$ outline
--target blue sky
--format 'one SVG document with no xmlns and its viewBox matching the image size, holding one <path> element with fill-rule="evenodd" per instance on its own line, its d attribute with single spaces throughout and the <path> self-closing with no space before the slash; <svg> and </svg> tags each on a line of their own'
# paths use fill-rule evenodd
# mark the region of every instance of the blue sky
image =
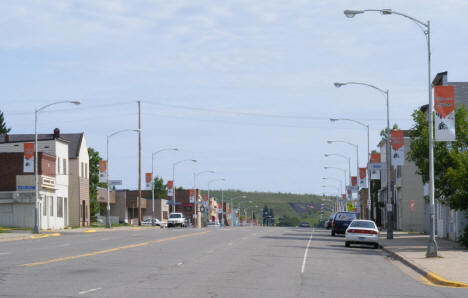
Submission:
<svg viewBox="0 0 468 298">
<path fill-rule="evenodd" d="M 361 167 L 367 155 L 366 131 L 349 123 L 329 123 L 328 117 L 352 118 L 371 124 L 371 150 L 378 143 L 380 130 L 385 126 L 385 102 L 382 96 L 370 89 L 357 87 L 333 88 L 334 81 L 365 81 L 390 90 L 390 121 L 406 129 L 412 126 L 410 115 L 415 108 L 427 102 L 427 60 L 424 34 L 414 23 L 401 17 L 367 13 L 348 20 L 343 14 L 343 9 L 389 8 L 406 13 L 424 21 L 430 20 L 432 27 L 432 76 L 441 71 L 449 71 L 449 81 L 466 81 L 467 43 L 462 30 L 468 27 L 467 1 L 250 1 L 1 1 L 0 8 L 3 13 L 0 29 L 0 106 L 13 133 L 33 133 L 33 108 L 58 100 L 77 99 L 83 101 L 80 107 L 58 106 L 40 115 L 39 130 L 43 133 L 58 127 L 64 132 L 85 132 L 89 146 L 95 148 L 105 157 L 106 135 L 118 130 L 137 127 L 137 100 L 142 100 L 143 173 L 151 170 L 151 152 L 170 146 L 177 146 L 181 152 L 164 152 L 156 158 L 156 172 L 166 180 L 172 177 L 172 162 L 187 158 L 200 160 L 197 164 L 179 164 L 176 171 L 176 186 L 192 187 L 194 171 L 215 170 L 217 174 L 200 176 L 198 186 L 205 187 L 208 180 L 224 176 L 228 181 L 216 184 L 215 188 L 306 193 L 323 193 L 323 175 L 342 179 L 342 172 L 324 171 L 323 166 L 348 167 L 341 159 L 324 159 L 323 153 L 341 153 L 352 157 L 354 175 L 355 154 L 351 146 L 325 143 L 327 139 L 341 139 L 359 144 Z M 111 143 L 111 175 L 113 179 L 123 179 L 125 188 L 137 186 L 137 136 L 129 133 L 116 136 Z"/>
</svg>

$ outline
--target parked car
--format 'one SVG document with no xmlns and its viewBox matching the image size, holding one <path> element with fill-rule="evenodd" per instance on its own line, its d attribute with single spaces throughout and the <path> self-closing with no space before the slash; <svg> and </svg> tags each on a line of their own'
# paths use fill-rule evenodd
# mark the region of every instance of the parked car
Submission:
<svg viewBox="0 0 468 298">
<path fill-rule="evenodd" d="M 163 228 L 167 226 L 166 223 L 163 222 L 156 218 L 154 219 L 156 227 L 157 226 L 161 226 L 159 227 Z M 142 225 L 144 225 L 151 226 L 152 224 L 152 220 L 151 218 L 147 218 L 142 221 Z"/>
<path fill-rule="evenodd" d="M 329 217 L 327 221 L 325 221 L 324 226 L 326 229 L 330 229 L 332 225 L 333 220 L 335 215 L 335 213 L 333 214 Z"/>
<path fill-rule="evenodd" d="M 345 246 L 348 247 L 352 244 L 369 244 L 373 245 L 376 250 L 379 246 L 379 231 L 377 227 L 373 221 L 369 220 L 353 220 L 347 229 L 345 235 Z"/>
<path fill-rule="evenodd" d="M 181 213 L 171 213 L 167 221 L 167 226 L 170 227 L 178 227 L 176 226 L 182 227 L 186 227 L 186 223 L 184 215 Z"/>
<path fill-rule="evenodd" d="M 310 228 L 310 224 L 306 222 L 302 222 L 299 226 L 299 227 L 306 228 Z"/>
<path fill-rule="evenodd" d="M 354 212 L 346 212 L 342 211 L 344 212 L 337 212 L 334 217 L 332 224 L 331 231 L 331 236 L 335 236 L 335 234 L 345 234 L 346 230 L 351 222 L 356 219 L 358 219 L 358 213 Z"/>
</svg>

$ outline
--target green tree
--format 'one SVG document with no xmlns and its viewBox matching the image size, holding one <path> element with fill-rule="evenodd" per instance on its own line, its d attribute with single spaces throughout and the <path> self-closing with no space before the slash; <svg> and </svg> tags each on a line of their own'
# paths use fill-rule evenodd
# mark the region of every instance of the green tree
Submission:
<svg viewBox="0 0 468 298">
<path fill-rule="evenodd" d="M 461 210 L 467 210 L 468 208 L 468 174 L 468 121 L 467 123 L 468 114 L 464 106 L 455 110 L 455 117 L 456 139 L 454 142 L 434 142 L 434 172 L 435 198 L 454 209 Z M 414 127 L 408 132 L 411 139 L 410 150 L 407 156 L 407 160 L 412 161 L 416 164 L 417 170 L 417 174 L 421 175 L 423 183 L 429 182 L 429 157 L 428 159 L 429 137 L 427 115 L 417 109 L 413 114 L 413 119 L 415 123 Z"/>
<path fill-rule="evenodd" d="M 11 130 L 11 128 L 7 128 L 6 123 L 5 121 L 3 112 L 0 109 L 0 134 L 6 134 L 10 132 Z"/>
<path fill-rule="evenodd" d="M 386 139 L 388 135 L 388 129 L 386 128 L 380 131 L 380 136 L 384 139 Z M 399 130 L 399 128 L 397 124 L 395 123 L 391 129 L 392 130 Z"/>
<path fill-rule="evenodd" d="M 154 197 L 160 199 L 166 199 L 167 197 L 167 186 L 164 182 L 162 177 L 160 177 L 156 176 L 154 179 Z"/>
<path fill-rule="evenodd" d="M 97 187 L 102 187 L 106 188 L 108 184 L 99 182 L 99 161 L 103 159 L 100 157 L 99 152 L 90 147 L 88 148 L 89 162 L 89 184 L 90 206 L 90 212 L 92 217 L 97 213 L 101 214 L 105 211 L 105 207 L 100 204 L 97 200 Z"/>
</svg>

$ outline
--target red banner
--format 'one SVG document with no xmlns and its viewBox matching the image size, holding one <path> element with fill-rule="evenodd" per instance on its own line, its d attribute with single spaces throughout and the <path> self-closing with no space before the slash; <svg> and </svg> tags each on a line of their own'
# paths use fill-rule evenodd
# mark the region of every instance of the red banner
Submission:
<svg viewBox="0 0 468 298">
<path fill-rule="evenodd" d="M 203 199 L 206 203 L 208 200 L 208 195 L 204 195 L 203 198 Z"/>
<path fill-rule="evenodd" d="M 342 194 L 342 199 L 345 200 L 346 200 L 346 194 Z"/>
<path fill-rule="evenodd" d="M 173 188 L 173 181 L 172 180 L 168 180 L 167 183 L 167 188 L 170 190 L 174 189 Z"/>
<path fill-rule="evenodd" d="M 356 186 L 357 184 L 357 176 L 351 176 L 351 182 L 352 186 Z"/>
<path fill-rule="evenodd" d="M 25 159 L 29 160 L 30 159 L 34 156 L 34 143 L 24 143 L 24 155 Z"/>
<path fill-rule="evenodd" d="M 361 179 L 364 179 L 366 177 L 366 173 L 367 169 L 365 168 L 359 168 L 359 175 Z"/>
<path fill-rule="evenodd" d="M 454 86 L 434 86 L 434 99 L 435 97 L 434 107 L 435 111 L 441 115 L 443 119 L 449 114 L 453 112 L 455 108 L 454 90 Z"/>
<path fill-rule="evenodd" d="M 391 133 L 391 145 L 394 150 L 397 150 L 401 148 L 404 144 L 404 131 L 402 130 L 392 130 Z"/>
<path fill-rule="evenodd" d="M 370 163 L 380 163 L 381 161 L 381 156 L 379 152 L 372 152 L 371 155 L 370 159 Z"/>
<path fill-rule="evenodd" d="M 99 163 L 98 167 L 100 172 L 102 173 L 106 172 L 107 168 L 107 161 L 105 160 L 100 160 Z"/>
<path fill-rule="evenodd" d="M 146 183 L 151 183 L 152 177 L 152 173 L 145 173 L 145 179 Z"/>
</svg>

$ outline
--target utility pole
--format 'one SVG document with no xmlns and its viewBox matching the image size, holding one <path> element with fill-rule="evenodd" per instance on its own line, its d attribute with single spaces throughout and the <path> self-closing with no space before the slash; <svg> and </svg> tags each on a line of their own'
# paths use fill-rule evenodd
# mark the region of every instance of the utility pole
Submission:
<svg viewBox="0 0 468 298">
<path fill-rule="evenodd" d="M 141 101 L 139 101 L 141 100 L 137 101 L 138 105 L 138 130 L 139 128 L 138 137 L 138 225 L 141 226 L 142 217 L 141 214 Z"/>
</svg>

